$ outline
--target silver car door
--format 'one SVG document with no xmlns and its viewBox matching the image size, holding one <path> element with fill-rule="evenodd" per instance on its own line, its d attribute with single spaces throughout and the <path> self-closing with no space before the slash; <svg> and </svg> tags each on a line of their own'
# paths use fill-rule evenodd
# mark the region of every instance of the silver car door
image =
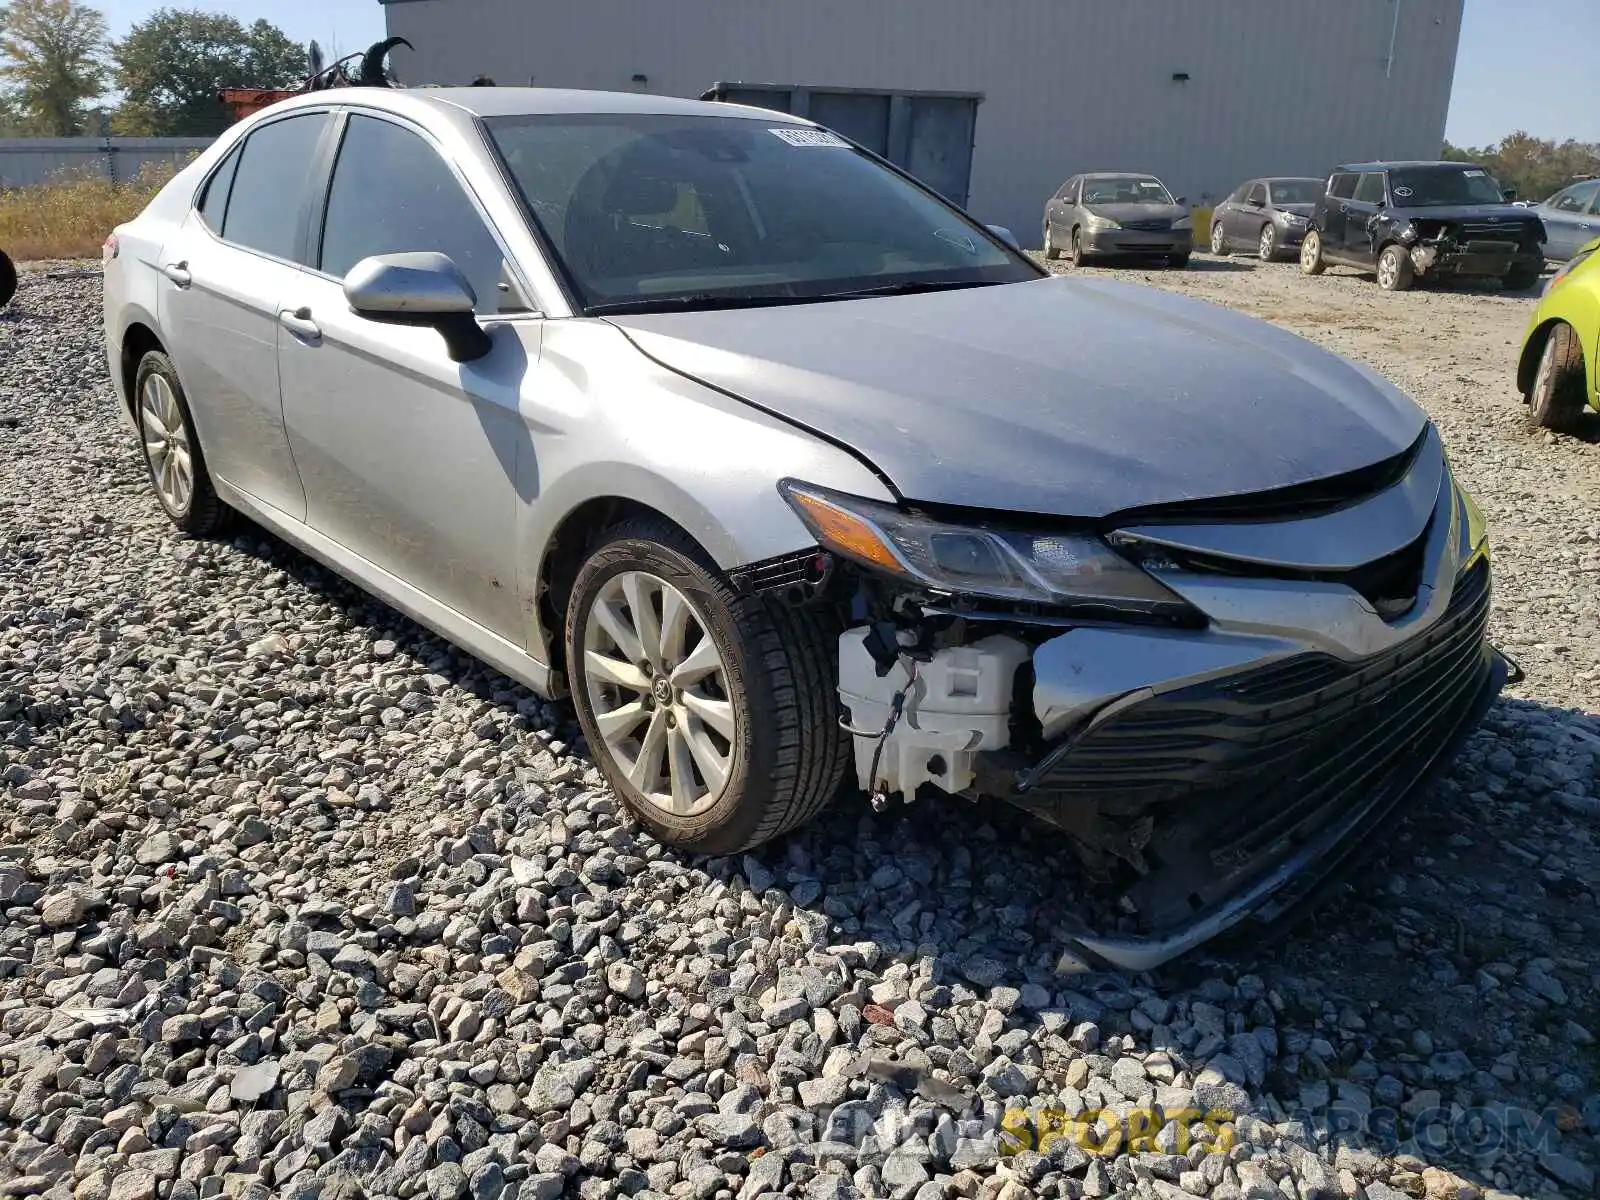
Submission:
<svg viewBox="0 0 1600 1200">
<path fill-rule="evenodd" d="M 1548 259 L 1563 262 L 1573 257 L 1586 239 L 1582 238 L 1583 225 L 1594 221 L 1590 209 L 1600 191 L 1600 181 L 1589 181 L 1571 186 L 1549 199 L 1538 211 L 1546 230 L 1547 237 L 1545 251 Z"/>
<path fill-rule="evenodd" d="M 283 424 L 277 356 L 279 303 L 292 292 L 301 273 L 294 260 L 301 254 L 308 187 L 305 182 L 329 118 L 326 113 L 306 113 L 261 125 L 212 174 L 176 235 L 163 246 L 159 267 L 163 276 L 158 316 L 170 356 L 183 382 L 212 477 L 299 520 L 305 516 L 305 498 Z"/>
<path fill-rule="evenodd" d="M 542 324 L 528 312 L 497 240 L 456 174 L 422 133 L 391 119 L 353 113 L 344 127 L 312 268 L 281 302 L 281 371 L 288 436 L 307 492 L 308 525 L 408 585 L 518 645 L 525 639 L 515 537 L 520 508 L 532 499 L 535 467 L 529 429 L 518 408 L 524 378 L 538 358 Z M 341 280 L 356 263 L 375 254 L 433 250 L 448 255 L 472 282 L 482 316 L 503 315 L 490 354 L 468 364 L 451 361 L 442 337 L 433 329 L 379 324 L 352 313 Z"/>
</svg>

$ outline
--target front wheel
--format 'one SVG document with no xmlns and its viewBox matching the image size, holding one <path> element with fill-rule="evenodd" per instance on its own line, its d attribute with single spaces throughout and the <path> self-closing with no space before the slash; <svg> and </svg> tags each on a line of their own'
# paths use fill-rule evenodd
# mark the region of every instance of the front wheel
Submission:
<svg viewBox="0 0 1600 1200">
<path fill-rule="evenodd" d="M 1502 289 L 1513 293 L 1526 291 L 1533 287 L 1543 275 L 1541 267 L 1525 266 L 1511 268 L 1502 279 Z"/>
<path fill-rule="evenodd" d="M 1312 229 L 1307 232 L 1302 243 L 1299 262 L 1302 273 L 1312 276 L 1321 275 L 1326 269 L 1326 263 L 1323 257 L 1319 231 Z"/>
<path fill-rule="evenodd" d="M 4 307 L 16 293 L 18 286 L 18 273 L 13 262 L 4 252 L 0 252 L 0 308 Z"/>
<path fill-rule="evenodd" d="M 1586 404 L 1586 373 L 1582 347 L 1573 327 L 1559 321 L 1550 331 L 1545 342 L 1536 374 L 1528 395 L 1530 426 L 1541 429 L 1569 430 L 1576 424 Z"/>
<path fill-rule="evenodd" d="M 1226 257 L 1230 253 L 1222 221 L 1220 218 L 1213 221 L 1210 234 L 1210 249 L 1213 256 Z"/>
<path fill-rule="evenodd" d="M 1271 262 L 1276 259 L 1278 252 L 1278 240 L 1275 226 L 1268 222 L 1262 228 L 1258 243 L 1258 258 L 1264 262 Z"/>
<path fill-rule="evenodd" d="M 567 609 L 566 649 L 575 707 L 594 760 L 639 822 L 663 841 L 693 851 L 727 855 L 758 844 L 809 821 L 839 789 L 851 746 L 839 723 L 836 632 L 810 611 L 772 605 L 733 590 L 691 538 L 666 522 L 635 519 L 609 531 L 578 572 Z"/>
<path fill-rule="evenodd" d="M 1075 268 L 1081 268 L 1088 264 L 1088 255 L 1083 247 L 1079 229 L 1074 229 L 1071 236 L 1070 251 L 1070 263 Z"/>
<path fill-rule="evenodd" d="M 1384 248 L 1379 257 L 1377 265 L 1377 280 L 1381 289 L 1389 291 L 1403 291 L 1410 288 L 1414 280 L 1414 270 L 1410 254 L 1403 246 L 1394 243 Z"/>
<path fill-rule="evenodd" d="M 1043 238 L 1043 252 L 1046 260 L 1058 260 L 1061 256 L 1060 250 L 1054 245 L 1051 225 L 1047 222 L 1044 229 Z"/>
</svg>

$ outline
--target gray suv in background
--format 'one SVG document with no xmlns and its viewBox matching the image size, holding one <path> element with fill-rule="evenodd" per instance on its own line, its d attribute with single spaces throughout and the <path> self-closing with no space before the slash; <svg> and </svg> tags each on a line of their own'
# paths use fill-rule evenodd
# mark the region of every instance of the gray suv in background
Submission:
<svg viewBox="0 0 1600 1200">
<path fill-rule="evenodd" d="M 1212 253 L 1223 256 L 1240 249 L 1252 250 L 1262 261 L 1272 261 L 1285 251 L 1296 251 L 1305 236 L 1313 210 L 1324 189 L 1324 181 L 1317 178 L 1280 177 L 1251 180 L 1241 185 L 1214 209 L 1209 234 L 1209 245 Z"/>
<path fill-rule="evenodd" d="M 1174 198 L 1161 181 L 1153 175 L 1103 172 L 1078 175 L 1068 179 L 1047 203 L 1044 218 L 1044 257 L 1058 259 L 1065 253 L 1074 266 L 1082 266 L 1092 258 L 1118 256 L 1159 259 L 1176 268 L 1187 265 L 1193 245 L 1193 224 L 1183 197 Z"/>
<path fill-rule="evenodd" d="M 1057 279 L 927 188 L 817 125 L 767 110 L 645 96 L 507 88 L 324 91 L 282 102 L 230 129 L 106 244 L 105 346 L 123 418 L 145 457 L 156 501 L 187 535 L 209 537 L 243 514 L 545 697 L 570 696 L 589 752 L 624 805 L 661 840 L 698 852 L 735 853 L 807 822 L 849 777 L 879 805 L 960 796 L 943 818 L 977 824 L 997 804 L 1015 804 L 1066 830 L 1102 887 L 1071 924 L 1074 945 L 1098 961 L 1146 969 L 1246 919 L 1285 913 L 1446 764 L 1508 676 L 1486 636 L 1491 584 L 1486 532 L 1422 409 L 1380 377 L 1263 321 L 1192 299 L 1101 278 Z M 1105 205 L 1109 221 L 1173 211 L 1159 186 L 1134 175 L 1085 190 L 1151 194 Z"/>
</svg>

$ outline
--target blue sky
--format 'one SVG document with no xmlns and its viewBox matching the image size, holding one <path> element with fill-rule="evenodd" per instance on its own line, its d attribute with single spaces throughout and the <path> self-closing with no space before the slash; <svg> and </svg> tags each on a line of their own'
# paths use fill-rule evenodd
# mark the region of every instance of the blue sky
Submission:
<svg viewBox="0 0 1600 1200">
<path fill-rule="evenodd" d="M 1447 137 L 1458 145 L 1484 145 L 1520 128 L 1542 137 L 1600 142 L 1600 20 L 1596 19 L 1596 0 L 1467 0 Z M 385 35 L 382 10 L 376 0 L 98 0 L 116 37 L 126 32 L 128 26 L 161 6 L 190 7 L 229 12 L 247 22 L 266 15 L 299 42 L 316 38 L 326 49 L 358 50 Z"/>
</svg>

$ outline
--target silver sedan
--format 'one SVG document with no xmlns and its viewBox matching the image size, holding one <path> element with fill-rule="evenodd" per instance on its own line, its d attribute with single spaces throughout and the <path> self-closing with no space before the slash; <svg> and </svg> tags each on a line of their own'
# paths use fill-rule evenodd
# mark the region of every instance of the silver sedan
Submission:
<svg viewBox="0 0 1600 1200">
<path fill-rule="evenodd" d="M 1075 946 L 1098 961 L 1149 967 L 1245 919 L 1284 912 L 1444 766 L 1506 679 L 1507 665 L 1485 642 L 1490 576 L 1485 532 L 1421 409 L 1378 377 L 1263 322 L 1162 292 L 1101 279 L 1056 279 L 929 189 L 817 125 L 765 110 L 625 95 L 486 88 L 318 92 L 273 106 L 228 132 L 106 244 L 105 348 L 128 426 L 143 447 L 156 499 L 186 535 L 214 536 L 242 513 L 545 697 L 571 695 L 591 754 L 634 815 L 664 840 L 722 854 L 768 840 L 812 817 L 850 775 L 880 806 L 945 794 L 1019 805 L 1065 828 L 1119 900 L 1114 928 L 1083 924 Z"/>
</svg>

